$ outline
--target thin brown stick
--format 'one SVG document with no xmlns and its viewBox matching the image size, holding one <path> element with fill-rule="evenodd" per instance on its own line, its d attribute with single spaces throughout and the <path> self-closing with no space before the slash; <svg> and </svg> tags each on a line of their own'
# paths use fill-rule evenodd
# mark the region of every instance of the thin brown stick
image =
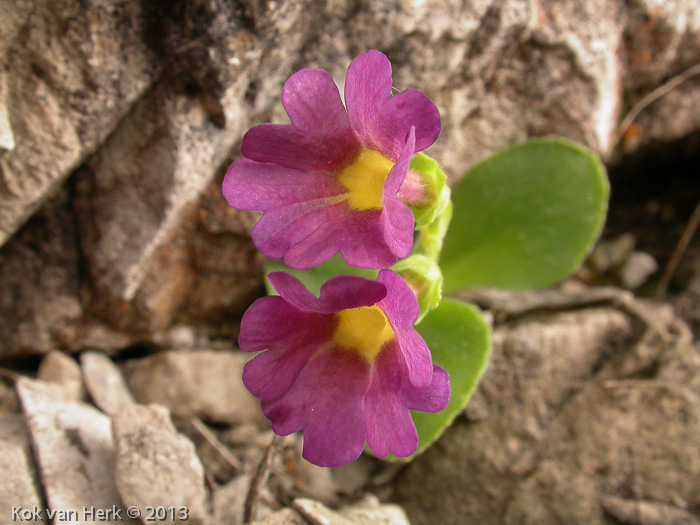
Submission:
<svg viewBox="0 0 700 525">
<path fill-rule="evenodd" d="M 665 296 L 669 284 L 674 274 L 683 255 L 700 223 L 700 204 L 698 204 L 690 218 L 676 247 L 673 252 L 670 259 L 658 284 L 657 289 L 657 296 L 661 297 Z"/>
<path fill-rule="evenodd" d="M 235 469 L 239 471 L 243 470 L 243 466 L 240 462 L 220 440 L 216 436 L 208 427 L 206 427 L 200 419 L 195 417 L 191 421 L 192 425 L 204 438 L 222 457 L 226 461 Z"/>
<path fill-rule="evenodd" d="M 617 130 L 615 144 L 620 140 L 626 131 L 641 112 L 648 106 L 655 101 L 668 93 L 687 80 L 700 73 L 700 64 L 696 64 L 684 72 L 672 78 L 667 82 L 646 95 L 636 104 L 621 122 Z"/>
<path fill-rule="evenodd" d="M 255 505 L 260 493 L 267 482 L 271 469 L 272 463 L 276 454 L 282 449 L 283 437 L 273 434 L 273 438 L 263 457 L 251 482 L 244 505 L 243 523 L 248 523 L 252 521 L 255 509 Z"/>
</svg>

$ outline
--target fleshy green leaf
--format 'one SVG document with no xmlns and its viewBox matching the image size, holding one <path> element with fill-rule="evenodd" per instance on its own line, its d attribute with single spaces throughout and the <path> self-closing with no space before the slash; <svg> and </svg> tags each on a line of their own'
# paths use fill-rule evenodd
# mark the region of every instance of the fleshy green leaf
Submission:
<svg viewBox="0 0 700 525">
<path fill-rule="evenodd" d="M 439 437 L 465 407 L 474 391 L 487 365 L 491 349 L 491 329 L 474 306 L 454 299 L 444 299 L 437 308 L 431 311 L 416 329 L 424 339 L 431 351 L 434 362 L 447 370 L 450 376 L 451 396 L 448 406 L 440 413 L 411 412 L 419 435 L 419 448 L 415 455 L 410 458 L 389 458 L 395 460 L 408 461 L 422 452 Z"/>
<path fill-rule="evenodd" d="M 318 296 L 321 287 L 325 282 L 334 277 L 341 275 L 353 275 L 372 279 L 376 279 L 378 272 L 377 270 L 370 270 L 353 267 L 346 265 L 339 253 L 318 266 L 307 270 L 297 270 L 289 268 L 282 261 L 270 261 L 266 266 L 265 271 L 265 275 L 278 271 L 283 271 L 291 274 L 298 278 L 311 292 Z M 265 282 L 266 289 L 269 295 L 278 295 L 272 287 L 266 277 Z"/>
<path fill-rule="evenodd" d="M 578 267 L 601 232 L 607 209 L 609 185 L 605 170 L 597 156 L 585 148 L 561 138 L 533 140 L 514 146 L 487 159 L 472 169 L 458 182 L 453 192 L 454 216 L 445 240 L 440 260 L 446 292 L 467 287 L 482 286 L 521 290 L 546 286 L 564 278 Z"/>
</svg>

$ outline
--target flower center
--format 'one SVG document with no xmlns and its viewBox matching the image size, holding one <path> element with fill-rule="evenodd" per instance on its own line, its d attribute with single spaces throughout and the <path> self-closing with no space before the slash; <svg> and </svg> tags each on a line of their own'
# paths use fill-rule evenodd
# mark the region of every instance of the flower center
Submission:
<svg viewBox="0 0 700 525">
<path fill-rule="evenodd" d="M 333 342 L 342 347 L 353 351 L 370 363 L 374 361 L 384 345 L 396 336 L 384 313 L 376 306 L 342 310 L 337 314 L 338 322 L 333 339 Z"/>
<path fill-rule="evenodd" d="M 363 149 L 353 163 L 341 171 L 338 175 L 340 183 L 348 190 L 347 199 L 351 209 L 361 211 L 382 208 L 383 184 L 394 163 L 374 150 Z"/>
</svg>

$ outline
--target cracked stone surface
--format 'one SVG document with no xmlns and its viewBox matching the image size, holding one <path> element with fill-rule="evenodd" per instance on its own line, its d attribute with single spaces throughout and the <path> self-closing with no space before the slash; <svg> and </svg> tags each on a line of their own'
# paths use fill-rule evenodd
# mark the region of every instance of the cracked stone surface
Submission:
<svg viewBox="0 0 700 525">
<path fill-rule="evenodd" d="M 263 3 L 230 1 L 81 3 L 74 0 L 31 2 L 20 0 L 2 11 L 3 30 L 0 34 L 0 240 L 1 311 L 4 322 L 0 355 L 110 348 L 109 338 L 120 338 L 112 347 L 162 339 L 176 323 L 193 324 L 209 336 L 235 336 L 242 310 L 261 291 L 262 263 L 248 236 L 257 216 L 229 210 L 219 193 L 222 172 L 233 159 L 245 129 L 262 122 L 286 122 L 279 94 L 288 75 L 305 66 L 327 68 L 341 86 L 350 59 L 369 48 L 383 50 L 393 62 L 395 88 L 418 88 L 433 98 L 442 114 L 442 136 L 429 153 L 441 161 L 452 182 L 481 159 L 503 147 L 529 137 L 556 134 L 584 143 L 606 159 L 653 144 L 675 140 L 700 129 L 699 76 L 691 78 L 644 110 L 617 148 L 619 120 L 646 94 L 700 62 L 700 8 L 694 0 L 653 1 L 451 0 L 357 3 L 341 0 L 320 4 L 311 0 Z"/>
<path fill-rule="evenodd" d="M 622 517 L 629 506 L 611 504 L 609 498 L 649 502 L 648 515 L 691 516 L 698 507 L 697 479 L 700 474 L 700 402 L 700 385 L 692 380 L 700 371 L 700 356 L 687 329 L 666 306 L 639 303 L 640 312 L 646 312 L 656 325 L 646 329 L 622 311 L 604 305 L 553 313 L 542 312 L 529 294 L 512 294 L 525 297 L 516 303 L 517 317 L 498 325 L 494 333 L 494 354 L 485 375 L 462 420 L 458 420 L 433 447 L 406 468 L 397 479 L 394 501 L 404 506 L 412 523 L 462 523 L 469 521 L 487 524 L 567 523 L 608 524 L 614 516 Z M 522 309 L 529 301 L 535 309 L 528 313 Z M 495 304 L 502 298 L 495 293 Z"/>
</svg>

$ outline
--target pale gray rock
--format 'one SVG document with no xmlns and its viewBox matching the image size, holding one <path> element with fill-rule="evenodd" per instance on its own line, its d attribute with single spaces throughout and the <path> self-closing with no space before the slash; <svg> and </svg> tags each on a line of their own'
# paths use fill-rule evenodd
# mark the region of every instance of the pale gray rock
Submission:
<svg viewBox="0 0 700 525">
<path fill-rule="evenodd" d="M 632 333 L 632 322 L 623 314 L 610 307 L 595 307 L 572 312 L 534 313 L 518 317 L 510 323 L 496 327 L 493 336 L 494 348 L 488 368 L 470 403 L 477 403 L 481 406 L 479 421 L 456 420 L 435 445 L 407 466 L 396 480 L 394 501 L 404 508 L 413 524 L 443 523 L 456 525 L 468 522 L 500 525 L 510 495 L 520 481 L 536 468 L 540 447 L 558 410 L 577 390 L 581 382 L 591 375 L 605 358 L 615 352 Z"/>
<path fill-rule="evenodd" d="M 542 523 L 564 521 L 571 523 L 606 523 L 605 514 L 614 508 L 601 502 L 601 495 L 623 495 L 630 489 L 637 491 L 640 515 L 652 516 L 663 511 L 667 521 L 642 521 L 638 523 L 699 523 L 690 513 L 670 512 L 675 499 L 686 502 L 689 508 L 697 508 L 698 498 L 696 487 L 700 466 L 697 453 L 700 448 L 700 402 L 681 386 L 656 383 L 652 381 L 620 381 L 588 386 L 570 401 L 554 421 L 535 470 L 514 492 L 504 514 L 504 524 Z M 617 504 L 613 517 L 622 517 L 622 508 Z M 681 522 L 673 519 L 674 515 L 687 518 Z M 649 501 L 660 504 L 649 508 Z"/>
<path fill-rule="evenodd" d="M 197 417 L 205 421 L 223 423 L 264 422 L 258 401 L 244 387 L 241 379 L 243 367 L 249 358 L 245 353 L 234 351 L 190 350 L 174 350 L 162 352 L 148 357 L 127 362 L 124 371 L 128 385 L 137 401 L 141 403 L 157 403 L 168 407 L 175 416 L 183 418 Z"/>
<path fill-rule="evenodd" d="M 0 62 L 8 73 L 0 81 L 0 201 L 7 204 L 0 213 L 0 244 L 82 163 L 70 186 L 70 201 L 60 215 L 63 232 L 52 238 L 37 224 L 27 224 L 27 237 L 0 253 L 0 279 L 3 298 L 18 297 L 16 310 L 0 301 L 0 331 L 8 335 L 0 344 L 1 354 L 42 353 L 54 348 L 77 350 L 93 347 L 110 351 L 134 342 L 152 342 L 176 323 L 195 325 L 207 334 L 233 336 L 242 311 L 261 292 L 262 262 L 248 236 L 256 215 L 229 211 L 220 194 L 220 176 L 237 154 L 236 148 L 247 128 L 265 121 L 287 122 L 280 100 L 282 84 L 293 72 L 304 67 L 323 67 L 341 84 L 351 58 L 371 47 L 385 51 L 393 63 L 395 89 L 418 88 L 433 98 L 442 113 L 442 136 L 429 153 L 439 159 L 453 182 L 482 158 L 509 144 L 534 136 L 558 134 L 583 143 L 610 160 L 618 136 L 617 125 L 629 104 L 700 61 L 700 8 L 694 0 L 637 1 L 431 0 L 364 2 L 360 7 L 347 0 L 242 3 L 219 0 L 172 3 L 80 3 L 75 0 L 33 3 L 21 0 L 1 12 Z M 670 141 L 698 129 L 698 78 L 689 80 L 645 110 L 637 119 L 645 143 Z M 640 146 L 625 143 L 625 152 Z M 49 238 L 47 248 L 36 243 Z"/>
<path fill-rule="evenodd" d="M 251 478 L 247 475 L 240 475 L 219 488 L 214 494 L 212 500 L 213 513 L 214 519 L 217 524 L 228 525 L 243 525 L 244 505 L 250 484 Z"/>
<path fill-rule="evenodd" d="M 493 357 L 473 401 L 480 401 L 480 419 L 457 420 L 436 445 L 408 466 L 396 480 L 394 500 L 403 506 L 413 523 L 451 523 L 518 524 L 553 523 L 607 524 L 612 511 L 619 520 L 627 507 L 605 505 L 608 496 L 649 503 L 645 516 L 677 507 L 689 510 L 668 515 L 697 518 L 698 495 L 695 489 L 700 466 L 697 455 L 700 417 L 699 387 L 694 379 L 700 366 L 696 350 L 690 343 L 690 332 L 668 307 L 642 302 L 620 303 L 630 317 L 608 307 L 589 307 L 568 312 L 548 313 L 535 309 L 495 328 Z"/>
<path fill-rule="evenodd" d="M 170 514 L 163 523 L 185 522 L 199 524 L 208 522 L 205 501 L 204 470 L 196 455 L 193 443 L 184 436 L 178 433 L 171 421 L 168 409 L 158 405 L 141 406 L 134 404 L 126 407 L 112 418 L 116 452 L 115 480 L 120 495 L 125 506 L 137 506 L 141 511 L 143 517 L 147 516 L 147 506 L 155 507 L 159 506 L 180 508 L 187 507 L 187 520 L 177 518 L 172 521 Z"/>
<path fill-rule="evenodd" d="M 250 525 L 308 525 L 309 522 L 302 517 L 298 512 L 290 508 L 285 508 L 275 512 L 260 520 L 253 521 Z"/>
<path fill-rule="evenodd" d="M 301 514 L 307 521 L 313 525 L 351 525 L 352 522 L 337 512 L 327 507 L 320 502 L 309 498 L 296 498 L 293 503 L 293 508 Z"/>
<path fill-rule="evenodd" d="M 9 414 L 21 412 L 20 411 L 18 399 L 14 389 L 3 381 L 0 380 L 0 414 L 8 413 Z"/>
<path fill-rule="evenodd" d="M 355 525 L 410 525 L 407 517 L 402 508 L 397 505 L 389 504 L 381 504 L 377 498 L 371 494 L 367 494 L 359 501 L 349 506 L 340 509 L 339 513 L 348 519 Z"/>
<path fill-rule="evenodd" d="M 352 505 L 344 507 L 337 511 L 332 510 L 318 501 L 307 498 L 298 498 L 293 501 L 293 508 L 313 525 L 410 525 L 404 511 L 397 505 L 390 504 L 382 505 L 375 496 L 367 495 L 360 501 Z"/>
<path fill-rule="evenodd" d="M 369 483 L 373 473 L 377 467 L 377 461 L 373 458 L 367 455 L 362 455 L 356 461 L 342 467 L 332 469 L 332 473 L 334 480 L 334 485 L 346 493 L 361 492 Z"/>
<path fill-rule="evenodd" d="M 76 361 L 71 357 L 62 352 L 56 351 L 52 351 L 44 356 L 41 361 L 37 374 L 37 379 L 46 382 L 55 384 L 60 387 L 67 399 L 74 401 L 82 401 L 85 397 L 85 387 L 83 383 L 82 372 L 80 367 Z"/>
<path fill-rule="evenodd" d="M 15 146 L 14 136 L 9 118 L 9 112 L 7 106 L 7 76 L 4 72 L 0 74 L 0 153 L 13 150 Z"/>
<path fill-rule="evenodd" d="M 656 272 L 658 268 L 658 264 L 654 258 L 648 253 L 637 251 L 633 251 L 628 256 L 620 270 L 620 277 L 621 283 L 624 288 L 634 290 L 646 283 L 650 276 Z"/>
<path fill-rule="evenodd" d="M 42 503 L 41 488 L 34 463 L 27 427 L 24 417 L 18 414 L 1 414 L 0 419 L 0 470 L 3 474 L 0 478 L 0 506 L 3 510 L 2 523 L 10 523 L 8 514 L 13 507 L 34 508 L 32 507 L 45 508 Z"/>
<path fill-rule="evenodd" d="M 128 388 L 121 372 L 108 356 L 100 352 L 83 352 L 80 357 L 85 385 L 90 396 L 97 407 L 110 416 L 115 416 L 126 407 L 136 403 Z"/>
<path fill-rule="evenodd" d="M 87 312 L 89 303 L 81 273 L 74 219 L 71 213 L 70 191 L 62 188 L 32 219 L 24 228 L 0 249 L 0 334 L 0 355 L 7 356 L 47 353 L 57 349 L 74 351 L 85 348 L 114 350 L 128 345 L 134 336 L 117 332 Z"/>
<path fill-rule="evenodd" d="M 606 496 L 601 499 L 602 506 L 606 513 L 617 520 L 622 523 L 638 523 L 641 525 L 700 525 L 700 521 L 685 510 L 671 505 L 647 501 L 643 501 L 632 499 L 625 499 L 614 496 Z"/>
<path fill-rule="evenodd" d="M 159 64 L 153 62 L 154 55 L 144 40 L 146 18 L 140 4 L 131 2 L 104 3 L 92 0 L 82 3 L 71 0 L 44 0 L 36 2 L 19 0 L 15 2 L 3 2 L 0 12 L 3 28 L 0 49 L 0 62 L 7 73 L 5 101 L 14 143 L 12 148 L 5 129 L 5 150 L 0 157 L 0 246 L 20 226 L 110 132 L 136 99 L 148 88 Z"/>
<path fill-rule="evenodd" d="M 84 516 L 83 507 L 92 507 L 101 509 L 123 508 L 115 482 L 115 450 L 109 418 L 92 407 L 85 404 L 67 400 L 58 386 L 21 377 L 15 384 L 28 425 L 48 507 L 54 509 L 77 511 L 78 520 L 69 520 L 70 523 L 93 523 L 89 516 Z"/>
</svg>

